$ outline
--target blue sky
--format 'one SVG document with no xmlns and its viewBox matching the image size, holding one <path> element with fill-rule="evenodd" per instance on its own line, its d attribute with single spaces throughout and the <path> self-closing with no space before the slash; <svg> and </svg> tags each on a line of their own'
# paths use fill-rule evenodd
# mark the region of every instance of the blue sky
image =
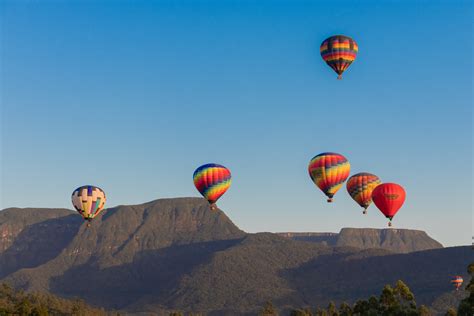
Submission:
<svg viewBox="0 0 474 316">
<path fill-rule="evenodd" d="M 71 207 L 70 194 L 78 185 L 93 184 L 102 187 L 108 195 L 108 206 L 135 204 L 166 197 L 199 196 L 193 185 L 192 172 L 201 164 L 215 162 L 227 166 L 233 173 L 233 185 L 218 203 L 237 225 L 248 232 L 267 231 L 338 231 L 342 227 L 386 227 L 386 220 L 373 205 L 365 217 L 343 187 L 335 197 L 335 203 L 329 204 L 307 175 L 307 164 L 314 155 L 328 150 L 344 154 L 352 164 L 352 173 L 364 171 L 375 173 L 384 181 L 402 184 L 408 193 L 406 203 L 394 219 L 395 228 L 423 229 L 445 245 L 471 244 L 472 231 L 472 6 L 469 1 L 68 1 L 4 1 L 0 4 L 1 36 L 1 207 Z M 341 33 L 352 37 L 360 44 L 358 56 L 341 81 L 321 59 L 318 46 L 326 37 Z"/>
</svg>

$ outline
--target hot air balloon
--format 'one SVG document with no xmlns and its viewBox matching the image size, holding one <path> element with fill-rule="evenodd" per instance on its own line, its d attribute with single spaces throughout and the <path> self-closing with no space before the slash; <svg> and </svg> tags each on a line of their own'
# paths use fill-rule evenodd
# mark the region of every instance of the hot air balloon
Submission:
<svg viewBox="0 0 474 316">
<path fill-rule="evenodd" d="M 387 226 L 392 226 L 391 222 L 393 218 L 405 201 L 406 193 L 402 186 L 394 183 L 386 183 L 378 185 L 373 191 L 372 194 L 372 199 L 375 204 L 379 209 L 390 221 Z"/>
<path fill-rule="evenodd" d="M 462 277 L 457 275 L 458 276 L 454 276 L 451 280 L 451 284 L 452 283 L 456 290 L 460 290 L 458 289 L 462 286 L 463 280 L 463 278 Z"/>
<path fill-rule="evenodd" d="M 328 153 L 322 153 L 312 158 L 307 169 L 312 180 L 316 185 L 328 198 L 327 202 L 332 202 L 334 194 L 340 189 L 344 182 L 348 178 L 350 171 L 350 165 L 347 159 L 340 154 L 327 152 Z"/>
<path fill-rule="evenodd" d="M 360 206 L 364 208 L 363 214 L 367 214 L 367 209 L 372 202 L 372 192 L 381 182 L 379 178 L 375 175 L 368 173 L 364 172 L 362 173 L 358 173 L 350 177 L 347 182 L 346 187 L 349 194 Z"/>
<path fill-rule="evenodd" d="M 97 187 L 90 185 L 86 185 L 80 187 L 73 191 L 72 196 L 72 203 L 77 212 L 87 221 L 89 226 L 90 221 L 98 215 L 103 209 L 105 205 L 106 199 L 105 194 L 103 190 Z"/>
<path fill-rule="evenodd" d="M 193 178 L 194 184 L 197 189 L 209 203 L 212 211 L 217 209 L 216 201 L 227 191 L 231 184 L 231 174 L 229 170 L 225 167 L 221 165 L 213 163 L 209 163 L 201 166 L 194 171 Z"/>
<path fill-rule="evenodd" d="M 342 79 L 342 74 L 351 64 L 355 60 L 358 50 L 358 46 L 356 42 L 351 38 L 347 36 L 341 35 L 336 35 L 330 37 L 323 41 L 320 47 L 320 53 L 324 61 L 339 75 L 337 79 Z"/>
</svg>

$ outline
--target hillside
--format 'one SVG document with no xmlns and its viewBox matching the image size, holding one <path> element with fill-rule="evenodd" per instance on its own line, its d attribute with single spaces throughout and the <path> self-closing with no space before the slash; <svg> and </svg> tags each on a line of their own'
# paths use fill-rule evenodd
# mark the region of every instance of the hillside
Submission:
<svg viewBox="0 0 474 316">
<path fill-rule="evenodd" d="M 52 214 L 46 216 L 49 210 L 36 210 L 37 215 L 31 215 L 32 210 L 10 209 L 1 212 L 1 227 L 10 227 L 15 221 L 26 222 L 30 216 L 37 218 L 18 227 L 16 235 L 10 234 L 3 244 L 10 243 L 0 257 L 2 279 L 14 286 L 29 290 L 46 291 L 64 297 L 81 297 L 90 304 L 137 313 L 164 315 L 173 310 L 200 312 L 212 315 L 252 314 L 269 299 L 280 308 L 325 305 L 329 299 L 352 301 L 378 293 L 384 285 L 402 279 L 410 286 L 420 303 L 428 304 L 451 290 L 449 279 L 452 274 L 462 274 L 473 255 L 469 246 L 429 250 L 396 255 L 388 249 L 364 249 L 357 243 L 350 247 L 338 244 L 341 235 L 348 237 L 353 231 L 341 232 L 333 243 L 308 242 L 284 237 L 269 233 L 245 234 L 220 210 L 212 212 L 205 200 L 198 198 L 179 198 L 158 200 L 139 205 L 114 207 L 107 210 L 87 227 L 78 216 L 66 210 L 51 210 Z M 386 237 L 382 243 L 381 234 L 376 235 L 375 244 L 367 241 L 365 245 L 400 245 L 386 240 L 396 240 L 385 232 Z M 421 245 L 410 241 L 410 236 L 424 236 L 417 231 L 412 234 L 406 229 L 402 245 Z M 41 249 L 48 249 L 43 256 Z"/>
<path fill-rule="evenodd" d="M 67 316 L 73 315 L 90 316 L 97 316 L 118 315 L 114 312 L 110 312 L 87 305 L 84 301 L 76 299 L 72 300 L 63 299 L 53 295 L 45 293 L 27 293 L 13 289 L 6 284 L 0 284 L 0 315 L 30 315 L 39 316 L 44 315 Z"/>
<path fill-rule="evenodd" d="M 428 236 L 425 231 L 402 229 L 382 229 L 360 228 L 344 228 L 338 233 L 293 233 L 289 232 L 283 233 L 278 233 L 278 235 L 296 240 L 310 241 L 320 243 L 331 246 L 352 247 L 363 249 L 379 248 L 388 250 L 395 253 L 407 253 L 417 251 L 433 249 L 438 249 L 443 247 L 440 243 Z"/>
</svg>

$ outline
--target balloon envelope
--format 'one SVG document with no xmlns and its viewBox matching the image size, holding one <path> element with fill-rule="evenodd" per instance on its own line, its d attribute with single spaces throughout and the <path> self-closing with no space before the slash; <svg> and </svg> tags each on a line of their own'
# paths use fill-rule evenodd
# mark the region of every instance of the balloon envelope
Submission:
<svg viewBox="0 0 474 316">
<path fill-rule="evenodd" d="M 355 59 L 358 52 L 358 46 L 356 42 L 351 38 L 347 36 L 341 35 L 336 35 L 330 37 L 323 41 L 320 47 L 320 52 L 321 56 L 326 63 L 339 75 L 337 79 L 342 79 L 342 74 L 351 64 Z"/>
<path fill-rule="evenodd" d="M 337 153 L 325 152 L 327 153 L 322 153 L 312 158 L 307 169 L 312 180 L 321 191 L 329 198 L 327 202 L 332 202 L 332 199 L 335 193 L 340 189 L 344 182 L 348 178 L 350 171 L 350 165 L 347 159 L 343 156 Z"/>
<path fill-rule="evenodd" d="M 96 217 L 103 209 L 105 205 L 106 199 L 105 194 L 103 190 L 97 187 L 90 185 L 86 185 L 80 187 L 73 191 L 72 196 L 72 203 L 77 212 L 78 212 L 82 215 L 84 219 L 89 221 Z"/>
<path fill-rule="evenodd" d="M 402 186 L 394 183 L 386 183 L 378 185 L 373 191 L 372 194 L 372 198 L 374 203 L 385 216 L 391 220 L 401 207 L 405 201 L 406 193 Z"/>
<path fill-rule="evenodd" d="M 382 182 L 377 176 L 370 173 L 362 172 L 364 173 L 358 173 L 350 177 L 346 185 L 347 190 L 352 199 L 365 209 L 367 209 L 372 202 L 372 193 L 375 188 Z"/>
<path fill-rule="evenodd" d="M 460 276 L 454 276 L 451 280 L 451 282 L 456 289 L 458 289 L 462 286 L 463 282 L 463 278 Z"/>
<path fill-rule="evenodd" d="M 231 184 L 231 174 L 229 170 L 225 167 L 221 165 L 213 163 L 203 165 L 196 169 L 193 175 L 193 180 L 196 188 L 211 205 L 213 207 L 217 200 L 227 191 Z"/>
</svg>

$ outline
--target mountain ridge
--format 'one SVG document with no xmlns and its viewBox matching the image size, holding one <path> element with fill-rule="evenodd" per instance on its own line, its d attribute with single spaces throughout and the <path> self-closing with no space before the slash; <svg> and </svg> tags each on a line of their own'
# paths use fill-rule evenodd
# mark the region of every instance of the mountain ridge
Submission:
<svg viewBox="0 0 474 316">
<path fill-rule="evenodd" d="M 44 210 L 32 221 L 19 219 L 23 215 L 29 217 L 33 209 L 23 212 L 17 209 L 0 212 L 0 244 L 7 248 L 0 254 L 0 279 L 25 290 L 45 291 L 64 297 L 80 297 L 97 306 L 122 310 L 128 313 L 155 313 L 162 316 L 174 310 L 198 312 L 211 315 L 238 314 L 253 314 L 269 299 L 281 309 L 327 303 L 328 299 L 353 301 L 358 298 L 366 298 L 368 294 L 377 294 L 384 284 L 393 283 L 392 271 L 396 271 L 396 277 L 406 280 L 421 302 L 429 303 L 450 289 L 449 281 L 440 282 L 448 266 L 450 273 L 461 274 L 471 254 L 469 247 L 445 248 L 398 253 L 388 248 L 401 246 L 380 238 L 381 234 L 379 230 L 369 230 L 369 240 L 360 245 L 358 240 L 364 237 L 363 230 L 342 229 L 333 243 L 298 240 L 272 233 L 248 234 L 238 228 L 221 210 L 211 211 L 208 202 L 200 198 L 157 199 L 140 205 L 120 205 L 106 210 L 87 227 L 80 216 L 68 210 L 54 210 L 50 216 Z M 415 231 L 408 235 L 431 241 L 428 235 Z M 11 231 L 12 224 L 17 226 L 15 235 L 8 233 L 3 241 L 1 231 Z M 320 233 L 316 236 L 335 238 L 335 233 Z M 391 240 L 404 241 L 396 232 Z M 341 235 L 352 242 L 337 242 Z M 418 247 L 408 240 L 406 249 Z M 355 243 L 350 234 L 359 236 Z"/>
</svg>

